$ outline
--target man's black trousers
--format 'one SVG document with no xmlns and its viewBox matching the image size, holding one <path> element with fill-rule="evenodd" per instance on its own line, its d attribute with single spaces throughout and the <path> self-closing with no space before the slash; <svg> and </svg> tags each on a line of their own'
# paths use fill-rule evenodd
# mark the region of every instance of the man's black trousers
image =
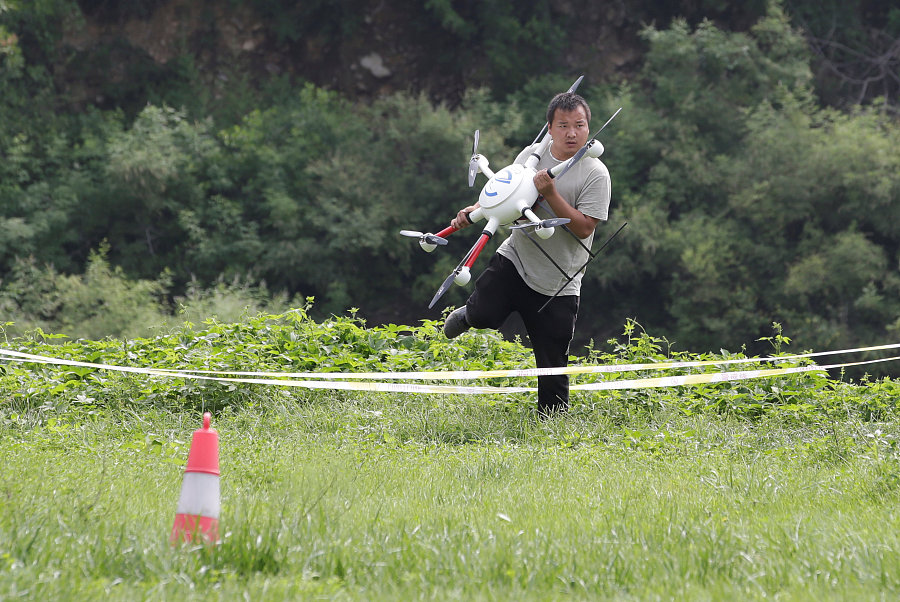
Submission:
<svg viewBox="0 0 900 602">
<path fill-rule="evenodd" d="M 522 318 L 533 349 L 537 368 L 567 366 L 569 349 L 573 337 L 579 304 L 579 296 L 556 296 L 542 312 L 537 311 L 551 298 L 533 290 L 524 282 L 512 261 L 495 252 L 486 270 L 476 280 L 475 289 L 466 304 L 466 319 L 473 328 L 499 329 L 511 313 L 518 312 Z M 567 410 L 569 398 L 569 380 L 567 375 L 555 375 L 538 377 L 538 410 L 543 414 Z"/>
</svg>

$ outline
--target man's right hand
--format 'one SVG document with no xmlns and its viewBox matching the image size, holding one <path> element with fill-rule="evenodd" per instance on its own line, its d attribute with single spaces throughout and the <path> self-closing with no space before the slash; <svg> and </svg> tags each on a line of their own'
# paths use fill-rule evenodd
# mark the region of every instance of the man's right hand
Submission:
<svg viewBox="0 0 900 602">
<path fill-rule="evenodd" d="M 469 226 L 472 224 L 468 216 L 468 214 L 475 210 L 478 206 L 469 206 L 459 211 L 456 217 L 451 222 L 451 226 L 459 230 Z"/>
</svg>

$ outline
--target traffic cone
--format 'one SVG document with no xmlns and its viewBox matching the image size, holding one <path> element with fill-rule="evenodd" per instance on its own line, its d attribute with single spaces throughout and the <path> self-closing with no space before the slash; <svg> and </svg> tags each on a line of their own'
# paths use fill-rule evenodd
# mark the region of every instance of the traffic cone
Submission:
<svg viewBox="0 0 900 602">
<path fill-rule="evenodd" d="M 218 458 L 218 433 L 210 428 L 211 414 L 207 411 L 203 416 L 203 428 L 194 431 L 175 519 L 170 538 L 172 544 L 182 541 L 190 542 L 195 537 L 202 537 L 205 541 L 213 543 L 218 541 L 218 519 L 220 511 L 220 476 Z"/>
</svg>

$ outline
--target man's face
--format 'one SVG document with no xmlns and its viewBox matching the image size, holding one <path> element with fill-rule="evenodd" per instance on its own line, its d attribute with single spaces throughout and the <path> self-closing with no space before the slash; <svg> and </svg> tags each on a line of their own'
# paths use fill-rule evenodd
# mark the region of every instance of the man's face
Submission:
<svg viewBox="0 0 900 602">
<path fill-rule="evenodd" d="M 583 146 L 587 143 L 589 135 L 589 125 L 586 113 L 582 106 L 578 106 L 574 111 L 565 111 L 558 109 L 554 112 L 553 119 L 549 126 L 549 130 L 552 140 L 552 154 L 556 159 L 563 160 L 570 158 Z"/>
</svg>

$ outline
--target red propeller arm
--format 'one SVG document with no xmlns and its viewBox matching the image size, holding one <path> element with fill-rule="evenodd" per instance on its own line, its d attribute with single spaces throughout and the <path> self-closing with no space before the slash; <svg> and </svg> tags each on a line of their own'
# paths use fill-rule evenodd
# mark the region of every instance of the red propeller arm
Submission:
<svg viewBox="0 0 900 602">
<path fill-rule="evenodd" d="M 458 229 L 452 226 L 449 226 L 444 229 L 436 233 L 435 235 L 442 238 L 447 238 L 451 234 L 457 231 Z"/>
<path fill-rule="evenodd" d="M 449 226 L 434 235 L 439 236 L 437 237 L 445 238 L 451 234 L 459 230 L 459 229 L 452 226 Z M 470 224 L 473 222 L 469 216 L 472 212 L 466 212 L 465 215 Z"/>
<path fill-rule="evenodd" d="M 464 265 L 464 266 L 470 269 L 488 241 L 491 237 L 491 234 L 485 231 L 481 235 L 479 239 L 473 248 L 471 253 Z"/>
</svg>

